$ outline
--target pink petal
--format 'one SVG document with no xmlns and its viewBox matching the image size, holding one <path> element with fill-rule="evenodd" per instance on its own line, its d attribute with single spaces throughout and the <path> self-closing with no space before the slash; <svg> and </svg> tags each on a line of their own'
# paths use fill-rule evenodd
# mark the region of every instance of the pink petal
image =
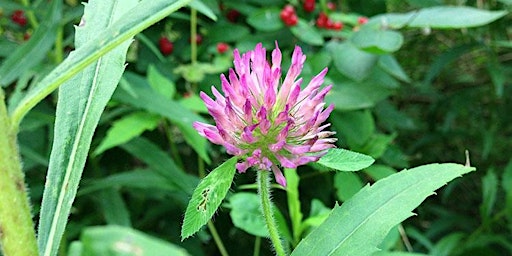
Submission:
<svg viewBox="0 0 512 256">
<path fill-rule="evenodd" d="M 286 184 L 286 179 L 279 168 L 276 165 L 272 165 L 271 168 L 274 174 L 276 182 L 284 187 L 286 187 L 287 183 Z"/>
<path fill-rule="evenodd" d="M 236 165 L 236 169 L 237 169 L 239 173 L 245 173 L 246 171 L 250 166 L 246 161 L 245 161 L 241 163 L 237 163 Z"/>
</svg>

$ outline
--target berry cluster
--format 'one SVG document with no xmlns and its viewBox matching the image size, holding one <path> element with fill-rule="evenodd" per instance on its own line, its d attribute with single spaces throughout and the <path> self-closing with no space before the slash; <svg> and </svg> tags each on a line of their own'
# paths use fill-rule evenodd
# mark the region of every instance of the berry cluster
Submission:
<svg viewBox="0 0 512 256">
<path fill-rule="evenodd" d="M 316 20 L 316 26 L 320 28 L 323 28 L 331 30 L 336 30 L 338 31 L 342 29 L 343 27 L 343 23 L 339 21 L 335 22 L 334 22 L 323 12 L 321 12 Z"/>
<path fill-rule="evenodd" d="M 305 0 L 303 3 L 303 8 L 305 11 L 310 13 L 314 11 L 315 7 L 315 5 L 316 1 L 314 0 Z"/>
<path fill-rule="evenodd" d="M 167 38 L 168 37 L 162 36 L 159 41 L 159 45 L 161 53 L 164 55 L 169 55 L 173 52 L 174 48 L 174 44 Z"/>
<path fill-rule="evenodd" d="M 282 20 L 285 24 L 287 26 L 295 26 L 298 22 L 298 18 L 294 8 L 292 5 L 286 5 L 282 10 L 280 14 L 281 21 Z"/>
<path fill-rule="evenodd" d="M 27 22 L 27 19 L 23 10 L 17 10 L 13 12 L 11 16 L 11 20 L 15 23 L 21 26 L 25 26 Z"/>
</svg>

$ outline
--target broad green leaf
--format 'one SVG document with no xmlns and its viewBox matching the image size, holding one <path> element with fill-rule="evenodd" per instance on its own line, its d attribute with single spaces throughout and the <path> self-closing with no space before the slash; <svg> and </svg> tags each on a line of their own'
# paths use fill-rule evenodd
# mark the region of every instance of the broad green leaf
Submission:
<svg viewBox="0 0 512 256">
<path fill-rule="evenodd" d="M 160 73 L 154 65 L 150 65 L 148 69 L 147 76 L 148 81 L 151 87 L 157 92 L 158 92 L 164 96 L 169 99 L 171 99 L 175 96 L 176 92 L 176 85 L 170 80 Z"/>
<path fill-rule="evenodd" d="M 247 19 L 247 23 L 248 23 L 256 29 L 260 31 L 265 31 L 265 32 L 278 30 L 284 27 L 284 25 L 280 18 L 280 14 L 281 10 L 277 8 L 262 8 L 257 11 L 252 13 Z"/>
<path fill-rule="evenodd" d="M 74 51 L 58 66 L 34 87 L 27 94 L 16 106 L 9 106 L 13 122 L 13 126 L 17 127 L 28 111 L 63 83 L 108 52 L 131 38 L 136 34 L 160 20 L 166 17 L 173 12 L 187 4 L 191 0 L 154 0 L 140 2 L 128 12 L 107 28 L 96 31 L 96 35 L 94 40 L 90 40 L 81 47 Z"/>
<path fill-rule="evenodd" d="M 348 172 L 338 172 L 334 177 L 334 186 L 336 189 L 337 198 L 344 202 L 348 200 L 360 190 L 364 187 L 363 183 L 357 174 Z"/>
<path fill-rule="evenodd" d="M 364 172 L 368 175 L 374 180 L 376 181 L 397 173 L 398 172 L 394 169 L 388 166 L 377 164 L 370 166 L 365 169 Z"/>
<path fill-rule="evenodd" d="M 298 24 L 290 28 L 290 30 L 293 34 L 295 36 L 300 40 L 308 44 L 316 46 L 320 46 L 323 45 L 324 41 L 322 35 L 318 32 L 316 28 L 311 25 L 307 22 L 301 19 L 299 19 Z"/>
<path fill-rule="evenodd" d="M 233 181 L 236 169 L 235 165 L 237 161 L 237 157 L 232 157 L 212 171 L 202 180 L 194 191 L 188 205 L 186 210 L 181 232 L 181 238 L 183 240 L 194 234 L 210 220 L 225 197 Z"/>
<path fill-rule="evenodd" d="M 398 13 L 390 13 L 376 16 L 372 18 L 370 22 L 377 25 L 384 20 L 390 28 L 400 28 L 405 26 L 412 27 L 424 27 L 442 29 L 450 29 L 476 27 L 488 24 L 504 16 L 509 12 L 505 11 L 489 11 L 466 6 L 435 6 L 414 11 L 407 13 L 400 14 Z"/>
<path fill-rule="evenodd" d="M 333 57 L 334 64 L 337 70 L 344 75 L 356 81 L 362 81 L 370 74 L 378 59 L 378 55 L 371 54 L 359 49 L 354 45 L 350 42 L 336 43 L 338 42 L 331 42 L 326 46 L 329 51 Z"/>
<path fill-rule="evenodd" d="M 496 200 L 498 189 L 498 176 L 494 173 L 493 169 L 489 169 L 487 173 L 482 179 L 482 203 L 480 206 L 480 210 L 481 216 L 485 219 L 490 218 L 492 213 Z"/>
<path fill-rule="evenodd" d="M 131 228 L 116 226 L 100 226 L 96 227 L 90 227 L 84 230 L 80 237 L 80 241 L 82 242 L 82 256 L 94 256 L 98 255 L 107 256 L 144 255 L 162 255 L 185 256 L 189 255 L 184 249 L 176 245 L 167 242 L 158 238 L 150 236 L 144 233 Z"/>
<path fill-rule="evenodd" d="M 252 193 L 240 192 L 242 193 L 237 193 L 229 197 L 229 203 L 227 207 L 231 208 L 230 212 L 230 216 L 234 226 L 243 230 L 252 235 L 262 237 L 269 237 L 269 235 L 264 218 L 261 212 L 261 205 L 259 195 Z M 273 206 L 273 211 L 278 227 L 280 233 L 284 239 L 291 242 L 291 237 L 286 224 L 286 220 L 277 207 Z"/>
<path fill-rule="evenodd" d="M 56 114 L 54 138 L 43 198 L 38 233 L 38 242 L 41 256 L 56 255 L 67 223 L 69 214 L 76 194 L 89 149 L 92 137 L 104 108 L 110 99 L 123 73 L 126 54 L 130 41 L 126 41 L 69 80 L 60 87 Z M 98 1 L 89 1 L 84 10 L 83 20 L 86 23 L 76 27 L 75 45 L 78 50 L 95 38 L 97 31 L 103 30 L 108 27 L 123 14 L 137 4 L 137 0 L 124 1 L 122 5 L 116 2 Z"/>
<path fill-rule="evenodd" d="M 389 230 L 404 220 L 413 215 L 412 211 L 436 190 L 452 180 L 464 174 L 475 170 L 475 168 L 456 164 L 448 163 L 444 164 L 431 164 L 405 170 L 378 181 L 371 186 L 368 185 L 341 206 L 335 207 L 328 219 L 304 239 L 293 252 L 292 255 L 370 255 L 378 250 L 377 246 L 381 243 Z"/>
<path fill-rule="evenodd" d="M 378 64 L 382 69 L 390 74 L 394 77 L 404 82 L 411 82 L 410 78 L 405 72 L 401 66 L 393 55 L 387 54 L 388 55 L 383 55 L 379 57 L 379 61 Z"/>
<path fill-rule="evenodd" d="M 133 138 L 141 135 L 144 131 L 151 130 L 155 129 L 158 125 L 160 121 L 160 116 L 144 112 L 138 112 L 128 115 L 117 121 L 113 122 L 112 127 L 108 130 L 105 138 L 101 142 L 94 152 L 94 155 L 98 155 L 109 149 L 127 142 Z"/>
<path fill-rule="evenodd" d="M 334 148 L 336 149 L 330 149 L 327 154 L 318 160 L 317 163 L 336 170 L 350 172 L 354 171 L 358 171 L 367 167 L 371 165 L 375 161 L 372 157 L 362 154 L 344 149 Z"/>
<path fill-rule="evenodd" d="M 202 113 L 208 113 L 208 111 L 203 101 L 200 97 L 195 94 L 185 97 L 179 100 L 179 103 L 186 108 L 195 112 Z"/>
<path fill-rule="evenodd" d="M 331 209 L 325 206 L 321 201 L 317 199 L 313 199 L 311 203 L 311 208 L 309 216 L 303 221 L 301 226 L 301 230 L 306 232 L 311 228 L 315 228 L 321 225 L 328 217 L 331 211 Z"/>
<path fill-rule="evenodd" d="M 332 123 L 336 130 L 343 136 L 343 140 L 348 144 L 350 148 L 359 147 L 365 144 L 371 137 L 375 132 L 375 122 L 373 117 L 371 111 L 367 110 L 363 110 L 361 111 L 352 111 L 333 113 Z"/>
<path fill-rule="evenodd" d="M 147 164 L 150 168 L 163 177 L 164 177 L 172 184 L 183 192 L 188 195 L 192 194 L 193 188 L 197 185 L 198 181 L 197 177 L 186 173 L 176 165 L 166 152 L 162 151 L 157 145 L 142 137 L 138 137 L 125 144 L 121 145 L 121 148 L 125 150 L 138 159 Z"/>
<path fill-rule="evenodd" d="M 121 81 L 121 88 L 117 90 L 113 97 L 114 99 L 131 105 L 138 108 L 146 110 L 152 113 L 158 114 L 168 119 L 179 128 L 188 144 L 192 147 L 205 162 L 210 163 L 210 159 L 207 152 L 207 147 L 208 145 L 206 139 L 200 136 L 192 126 L 193 121 L 207 122 L 204 119 L 176 102 L 168 99 L 153 90 L 149 87 L 144 79 L 130 73 L 126 73 L 124 78 Z"/>
<path fill-rule="evenodd" d="M 351 38 L 352 43 L 357 47 L 361 49 L 370 53 L 379 54 L 385 54 L 394 52 L 400 49 L 402 45 L 404 40 L 402 34 L 398 32 L 389 30 L 375 29 L 362 29 L 354 34 Z"/>
<path fill-rule="evenodd" d="M 49 12 L 42 22 L 34 32 L 26 43 L 18 47 L 5 59 L 0 67 L 0 87 L 6 87 L 24 73 L 41 62 L 46 57 L 48 52 L 54 44 L 57 33 L 57 28 L 59 27 L 61 20 L 62 1 L 53 1 L 49 6 Z"/>
<path fill-rule="evenodd" d="M 371 255 L 373 256 L 429 256 L 426 254 L 417 253 L 407 252 L 397 252 L 379 251 L 381 252 L 377 252 L 373 254 Z"/>
</svg>

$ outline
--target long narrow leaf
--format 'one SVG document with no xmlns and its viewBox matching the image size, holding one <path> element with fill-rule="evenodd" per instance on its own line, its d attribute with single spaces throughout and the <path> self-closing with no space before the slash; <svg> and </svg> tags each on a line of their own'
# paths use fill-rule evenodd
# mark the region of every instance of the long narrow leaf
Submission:
<svg viewBox="0 0 512 256">
<path fill-rule="evenodd" d="M 173 12 L 189 3 L 192 0 L 146 0 L 140 2 L 108 28 L 96 31 L 97 37 L 70 54 L 70 56 L 42 80 L 38 85 L 28 92 L 24 99 L 20 103 L 15 106 L 10 106 L 10 111 L 13 125 L 17 126 L 26 113 L 32 108 L 41 100 L 51 93 L 63 83 L 108 52 L 151 25 L 166 17 Z M 85 22 L 94 22 L 92 19 Z"/>
<path fill-rule="evenodd" d="M 399 172 L 378 181 L 374 185 L 365 187 L 341 206 L 334 209 L 326 221 L 303 240 L 291 255 L 350 255 L 354 256 L 363 255 L 371 255 L 378 250 L 377 246 L 381 243 L 390 229 L 407 218 L 413 215 L 412 211 L 427 197 L 432 195 L 434 191 L 453 179 L 476 169 L 475 168 L 454 164 L 430 164 Z"/>
<path fill-rule="evenodd" d="M 41 255 L 56 255 L 68 218 L 69 213 L 76 194 L 89 149 L 93 134 L 103 110 L 110 99 L 124 71 L 126 54 L 130 41 L 126 41 L 117 48 L 107 54 L 62 85 L 59 91 L 55 125 L 55 134 L 42 204 L 38 236 L 38 243 Z M 91 0 L 85 7 L 81 25 L 76 28 L 75 43 L 78 50 L 94 38 L 97 32 L 103 30 L 109 26 L 124 13 L 137 4 L 137 0 L 109 1 Z"/>
</svg>

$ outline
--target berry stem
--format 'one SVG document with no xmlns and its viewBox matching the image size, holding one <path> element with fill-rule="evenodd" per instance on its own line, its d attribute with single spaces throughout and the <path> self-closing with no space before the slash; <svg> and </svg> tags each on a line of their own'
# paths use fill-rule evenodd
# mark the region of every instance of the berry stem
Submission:
<svg viewBox="0 0 512 256">
<path fill-rule="evenodd" d="M 27 192 L 25 187 L 24 174 L 21 167 L 21 161 L 16 140 L 16 130 L 12 125 L 6 109 L 3 90 L 0 87 L 0 132 L 0 171 L 0 236 L 1 254 L 8 256 L 13 255 L 27 256 L 38 255 L 38 251 L 34 229 Z"/>
<path fill-rule="evenodd" d="M 261 204 L 262 208 L 262 212 L 269 232 L 271 241 L 274 247 L 277 256 L 282 256 L 286 255 L 277 227 L 273 214 L 271 202 L 271 197 L 270 184 L 269 180 L 270 172 L 266 170 L 258 170 L 257 173 L 258 187 L 258 191 L 260 195 Z"/>
<path fill-rule="evenodd" d="M 34 13 L 29 7 L 30 7 L 30 3 L 29 0 L 21 0 L 21 2 L 23 6 L 28 8 L 26 12 L 26 16 L 29 22 L 34 30 L 38 27 L 39 24 L 36 17 Z"/>
</svg>

